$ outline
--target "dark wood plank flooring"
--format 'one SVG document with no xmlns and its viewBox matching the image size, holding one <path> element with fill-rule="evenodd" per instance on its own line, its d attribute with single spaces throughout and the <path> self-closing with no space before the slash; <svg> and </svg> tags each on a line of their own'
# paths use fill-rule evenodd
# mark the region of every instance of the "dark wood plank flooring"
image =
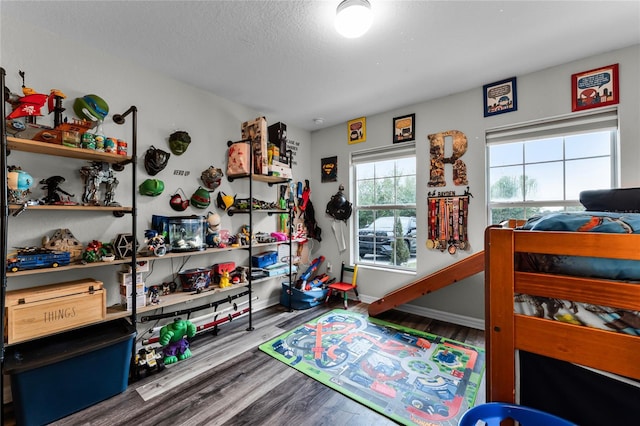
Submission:
<svg viewBox="0 0 640 426">
<path fill-rule="evenodd" d="M 274 325 L 281 330 L 277 335 L 313 318 L 330 309 L 341 308 L 341 303 L 322 305 L 308 310 L 289 312 L 282 306 L 275 306 L 253 314 L 254 331 L 247 333 L 248 318 L 241 318 L 221 326 L 218 336 L 205 336 L 196 338 L 190 347 L 194 357 L 170 366 L 162 372 L 148 377 L 130 385 L 125 392 L 58 421 L 54 425 L 315 425 L 391 425 L 395 423 L 384 416 L 348 398 L 261 352 L 257 346 L 270 338 L 268 328 L 272 334 Z M 483 347 L 484 335 L 482 331 L 446 323 L 398 311 L 391 311 L 379 316 L 383 320 Z M 368 305 L 354 302 L 348 309 L 366 313 Z M 5 424 L 12 424 L 10 406 L 5 408 Z M 485 402 L 484 387 L 478 398 L 478 403 Z M 233 347 L 241 347 L 234 353 L 228 352 Z M 225 360 L 216 365 L 216 358 Z"/>
</svg>

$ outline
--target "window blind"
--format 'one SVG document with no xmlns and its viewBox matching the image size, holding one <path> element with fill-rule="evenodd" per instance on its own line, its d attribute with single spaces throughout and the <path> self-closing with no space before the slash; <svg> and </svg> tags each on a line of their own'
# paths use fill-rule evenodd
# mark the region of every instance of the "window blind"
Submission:
<svg viewBox="0 0 640 426">
<path fill-rule="evenodd" d="M 392 145 L 385 147 L 359 151 L 351 153 L 351 163 L 354 164 L 364 163 L 394 159 L 405 157 L 410 157 L 415 156 L 416 152 L 415 147 L 415 142 L 407 143 Z"/>
<path fill-rule="evenodd" d="M 486 130 L 486 144 L 494 144 L 550 138 L 556 136 L 562 135 L 583 133 L 592 131 L 617 129 L 618 125 L 618 119 L 617 108 L 610 108 L 601 110 L 556 118 L 552 119 L 535 121 L 514 126 L 508 126 Z"/>
</svg>

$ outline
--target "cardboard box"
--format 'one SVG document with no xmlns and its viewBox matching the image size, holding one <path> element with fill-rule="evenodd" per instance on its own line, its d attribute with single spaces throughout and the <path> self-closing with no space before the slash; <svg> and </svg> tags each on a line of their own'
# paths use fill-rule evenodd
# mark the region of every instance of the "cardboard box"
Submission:
<svg viewBox="0 0 640 426">
<path fill-rule="evenodd" d="M 287 154 L 287 125 L 283 123 L 279 122 L 269 126 L 268 127 L 269 142 L 273 144 L 279 148 L 279 157 L 281 162 L 286 162 Z M 276 160 L 275 155 L 274 156 L 274 160 Z"/>
<path fill-rule="evenodd" d="M 267 123 L 265 117 L 258 117 L 256 119 L 242 123 L 242 139 L 250 139 L 251 141 L 253 159 L 252 170 L 254 174 L 268 175 L 268 146 Z"/>
<path fill-rule="evenodd" d="M 132 302 L 133 300 L 131 295 L 127 296 L 121 295 L 121 303 L 125 309 L 129 311 L 132 310 Z M 139 308 L 146 306 L 146 294 L 142 293 L 143 294 L 138 294 L 136 297 L 136 307 Z"/>
<path fill-rule="evenodd" d="M 131 285 L 132 281 L 132 273 L 120 271 L 118 272 L 119 282 L 122 285 Z M 137 272 L 136 275 L 136 282 L 139 284 L 144 284 L 144 281 L 143 276 L 141 272 Z"/>
<path fill-rule="evenodd" d="M 102 282 L 90 278 L 6 292 L 6 319 L 7 343 L 11 344 L 48 335 L 105 320 L 106 314 L 106 293 Z"/>
<path fill-rule="evenodd" d="M 130 296 L 132 293 L 132 285 L 130 284 L 121 284 L 120 287 L 120 294 L 122 295 L 126 295 Z M 146 288 L 144 283 L 138 283 L 136 286 L 136 294 L 138 295 L 147 293 L 146 292 Z"/>
<path fill-rule="evenodd" d="M 285 167 L 280 166 L 273 164 L 268 166 L 269 174 L 269 175 L 273 176 L 277 176 L 283 178 L 291 179 L 292 177 L 292 172 L 291 168 L 287 166 Z"/>
</svg>

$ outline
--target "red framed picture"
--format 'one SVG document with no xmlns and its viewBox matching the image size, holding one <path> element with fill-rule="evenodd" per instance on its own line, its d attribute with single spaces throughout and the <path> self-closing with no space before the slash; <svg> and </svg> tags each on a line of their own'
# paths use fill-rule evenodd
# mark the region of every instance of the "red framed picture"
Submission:
<svg viewBox="0 0 640 426">
<path fill-rule="evenodd" d="M 578 111 L 593 108 L 617 104 L 619 103 L 618 64 L 614 64 L 571 75 L 572 85 L 572 111 Z"/>
</svg>

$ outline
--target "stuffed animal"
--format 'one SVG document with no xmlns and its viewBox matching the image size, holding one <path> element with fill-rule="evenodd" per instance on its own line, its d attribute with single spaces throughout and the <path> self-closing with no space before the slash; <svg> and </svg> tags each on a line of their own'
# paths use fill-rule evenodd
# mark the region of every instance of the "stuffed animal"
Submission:
<svg viewBox="0 0 640 426">
<path fill-rule="evenodd" d="M 192 356 L 187 338 L 195 336 L 196 332 L 196 328 L 194 324 L 187 320 L 183 320 L 180 318 L 175 318 L 173 323 L 167 324 L 161 328 L 159 342 L 163 346 L 164 362 L 167 365 L 172 364 Z"/>
</svg>

